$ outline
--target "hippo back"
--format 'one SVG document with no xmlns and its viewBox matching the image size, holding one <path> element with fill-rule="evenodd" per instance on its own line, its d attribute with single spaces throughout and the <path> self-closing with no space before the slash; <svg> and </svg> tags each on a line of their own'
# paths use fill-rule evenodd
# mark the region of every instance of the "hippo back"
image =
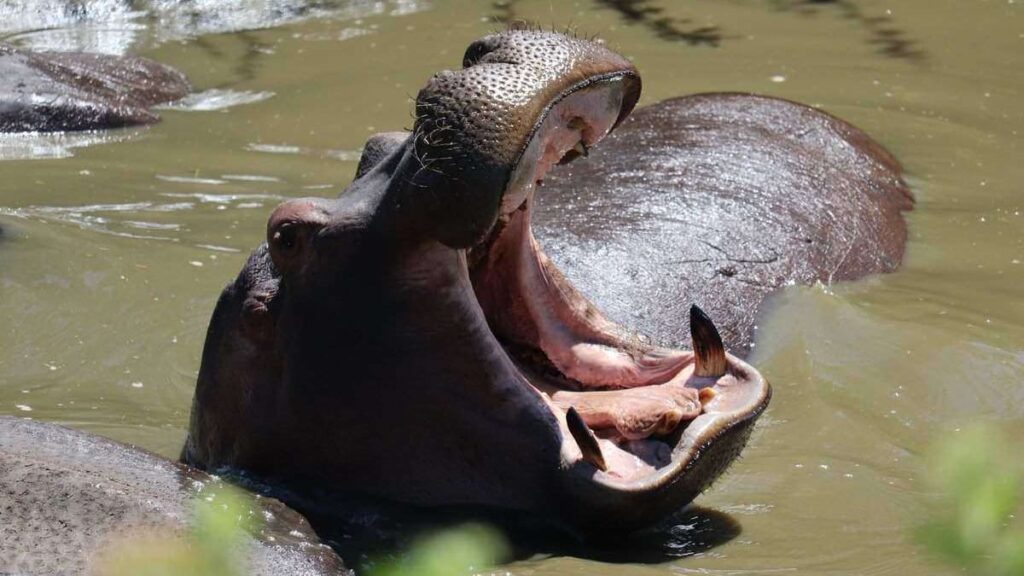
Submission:
<svg viewBox="0 0 1024 576">
<path fill-rule="evenodd" d="M 570 279 L 610 318 L 668 344 L 689 345 L 685 318 L 691 302 L 699 305 L 715 320 L 728 347 L 743 356 L 749 351 L 760 304 L 770 293 L 787 284 L 848 280 L 895 269 L 901 263 L 907 232 L 902 212 L 913 206 L 897 160 L 860 130 L 826 113 L 789 101 L 745 94 L 704 94 L 673 99 L 639 109 L 586 157 L 552 171 L 539 192 L 534 224 L 539 242 Z"/>
<path fill-rule="evenodd" d="M 0 573 L 29 574 L 85 573 L 95 552 L 128 533 L 150 530 L 183 530 L 190 518 L 194 497 L 215 479 L 206 474 L 139 449 L 55 425 L 0 416 Z M 247 545 L 249 574 L 336 574 L 345 572 L 339 558 L 317 538 L 304 518 L 276 500 L 256 497 L 253 502 L 257 515 L 265 520 L 264 526 Z"/>
<path fill-rule="evenodd" d="M 158 104 L 174 101 L 188 94 L 190 87 L 183 74 L 171 68 L 145 58 L 74 52 L 31 52 L 0 43 L 0 132 L 41 132 L 103 129 L 154 123 L 160 118 L 148 109 Z"/>
</svg>

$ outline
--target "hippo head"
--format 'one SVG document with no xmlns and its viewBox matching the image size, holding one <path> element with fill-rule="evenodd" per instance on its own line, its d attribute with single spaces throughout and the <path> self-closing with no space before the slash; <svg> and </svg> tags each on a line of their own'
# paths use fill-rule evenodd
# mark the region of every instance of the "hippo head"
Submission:
<svg viewBox="0 0 1024 576">
<path fill-rule="evenodd" d="M 216 307 L 207 336 L 184 459 L 201 468 L 242 470 L 296 490 L 353 490 L 420 505 L 478 505 L 535 512 L 588 531 L 628 529 L 650 524 L 693 499 L 735 459 L 770 396 L 770 387 L 752 367 L 725 352 L 712 323 L 694 308 L 690 321 L 696 353 L 658 347 L 604 318 L 543 253 L 530 230 L 531 211 L 547 170 L 588 152 L 632 110 L 640 93 L 640 78 L 630 62 L 596 43 L 552 33 L 510 31 L 480 39 L 467 49 L 461 70 L 438 73 L 418 95 L 413 135 L 373 140 L 355 181 L 336 199 L 294 199 L 279 206 L 269 218 L 266 243 L 254 251 L 237 280 L 226 288 Z"/>
</svg>

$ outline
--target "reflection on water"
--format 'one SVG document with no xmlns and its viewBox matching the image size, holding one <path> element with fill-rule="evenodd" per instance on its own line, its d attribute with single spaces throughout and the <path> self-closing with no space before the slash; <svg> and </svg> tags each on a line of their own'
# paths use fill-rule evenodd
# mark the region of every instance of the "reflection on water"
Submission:
<svg viewBox="0 0 1024 576">
<path fill-rule="evenodd" d="M 169 198 L 183 198 L 195 201 L 147 202 L 69 206 L 28 206 L 20 208 L 9 208 L 0 206 L 0 216 L 74 225 L 95 232 L 128 238 L 179 242 L 179 236 L 170 234 L 188 229 L 185 221 L 195 216 L 195 212 L 204 209 L 203 204 L 208 204 L 215 210 L 270 208 L 284 200 L 284 196 L 265 194 L 237 194 L 173 193 L 166 192 L 160 195 Z M 229 180 L 200 179 L 157 175 L 158 179 L 174 182 L 210 185 L 224 184 Z M 269 181 L 260 176 L 228 175 L 232 179 L 251 182 Z M 238 248 L 214 247 L 218 250 L 238 252 Z"/>
<path fill-rule="evenodd" d="M 877 47 L 879 53 L 890 57 L 916 61 L 924 60 L 926 55 L 919 43 L 912 39 L 904 29 L 900 28 L 894 20 L 891 9 L 879 14 L 869 14 L 857 3 L 850 0 L 771 0 L 776 9 L 794 11 L 804 15 L 817 16 L 824 12 L 829 11 L 847 20 L 854 22 L 867 32 L 869 43 Z"/>
<path fill-rule="evenodd" d="M 38 133 L 24 132 L 9 134 L 0 134 L 0 162 L 7 160 L 48 159 L 66 158 L 72 156 L 74 149 L 95 145 L 128 141 L 144 133 L 144 128 L 111 131 L 54 133 Z"/>
<path fill-rule="evenodd" d="M 210 89 L 202 92 L 190 94 L 177 101 L 157 108 L 197 111 L 208 111 L 221 110 L 235 106 L 249 104 L 266 100 L 272 97 L 274 93 L 269 91 L 257 92 L 236 91 L 221 89 Z"/>
<path fill-rule="evenodd" d="M 75 50 L 119 54 L 145 49 L 162 43 L 206 35 L 267 28 L 318 17 L 356 19 L 379 15 L 406 15 L 425 9 L 429 3 L 423 0 L 166 0 L 91 0 L 84 2 L 69 0 L 0 0 L 0 41 L 14 42 L 25 47 L 41 50 Z"/>
<path fill-rule="evenodd" d="M 679 41 L 694 46 L 703 45 L 716 47 L 723 38 L 717 25 L 705 26 L 694 23 L 691 18 L 665 16 L 665 9 L 655 0 L 596 0 L 597 5 L 617 12 L 626 23 L 642 25 L 660 39 L 668 41 Z M 530 21 L 520 5 L 522 0 L 501 0 L 493 2 L 491 18 L 496 22 L 507 24 Z"/>
<path fill-rule="evenodd" d="M 906 526 L 928 508 L 921 455 L 930 444 L 980 419 L 1024 435 L 1024 201 L 1021 194 L 1024 123 L 1024 2 L 936 3 L 927 0 L 843 2 L 620 2 L 642 15 L 631 21 L 608 2 L 531 0 L 473 3 L 439 0 L 427 2 L 352 2 L 332 4 L 332 14 L 271 28 L 161 44 L 146 54 L 187 71 L 196 89 L 273 97 L 208 113 L 164 109 L 162 123 L 141 131 L 81 135 L 107 144 L 72 149 L 75 136 L 0 140 L 0 157 L 50 157 L 0 163 L 0 412 L 59 421 L 175 456 L 181 447 L 205 329 L 217 296 L 262 238 L 271 208 L 286 197 L 336 195 L 352 176 L 365 138 L 378 131 L 408 129 L 412 123 L 410 100 L 434 71 L 459 66 L 467 42 L 493 30 L 497 9 L 512 9 L 509 17 L 597 34 L 636 62 L 644 77 L 645 102 L 698 91 L 729 90 L 764 92 L 820 106 L 866 129 L 906 164 L 918 201 L 911 214 L 907 262 L 899 272 L 850 284 L 788 288 L 760 321 L 754 361 L 776 388 L 773 404 L 759 422 L 743 458 L 697 504 L 729 515 L 743 530 L 716 521 L 714 512 L 645 536 L 636 545 L 573 547 L 545 534 L 506 570 L 517 575 L 662 575 L 688 573 L 940 574 L 906 538 Z M 112 38 L 117 50 L 154 45 L 131 26 L 152 20 L 117 8 L 158 4 L 111 2 L 110 25 L 95 38 Z M 664 19 L 684 32 L 712 27 L 721 38 L 716 49 L 663 38 L 649 23 Z M 56 22 L 41 22 L 39 34 L 94 34 Z M 202 18 L 177 30 L 206 30 Z M 38 33 L 25 30 L 15 40 L 31 43 Z"/>
</svg>

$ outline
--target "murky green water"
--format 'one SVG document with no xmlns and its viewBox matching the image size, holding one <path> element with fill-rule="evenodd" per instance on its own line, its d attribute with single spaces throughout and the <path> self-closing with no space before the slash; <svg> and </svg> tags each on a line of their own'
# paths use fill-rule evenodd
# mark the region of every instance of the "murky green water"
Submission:
<svg viewBox="0 0 1024 576">
<path fill-rule="evenodd" d="M 922 454 L 931 443 L 974 421 L 990 421 L 1024 438 L 1024 3 L 1019 0 L 796 3 L 727 1 L 665 2 L 618 3 L 663 10 L 629 22 L 607 2 L 397 2 L 276 28 L 164 43 L 146 54 L 185 70 L 197 88 L 274 93 L 262 101 L 215 111 L 165 111 L 162 125 L 73 151 L 73 158 L 0 161 L 0 413 L 53 420 L 144 446 L 173 458 L 183 439 L 202 340 L 216 297 L 261 238 L 269 210 L 285 196 L 335 195 L 352 176 L 359 149 L 368 134 L 412 126 L 410 99 L 433 71 L 458 65 L 466 43 L 495 28 L 493 18 L 523 18 L 598 34 L 636 62 L 644 77 L 644 102 L 702 90 L 759 91 L 817 105 L 864 128 L 904 161 L 917 195 L 906 265 L 897 273 L 852 284 L 788 289 L 762 323 L 754 361 L 775 385 L 776 396 L 740 463 L 698 502 L 733 516 L 743 533 L 722 546 L 666 563 L 620 565 L 565 557 L 528 559 L 507 567 L 513 574 L 932 574 L 940 572 L 907 541 L 907 525 L 927 508 Z"/>
</svg>

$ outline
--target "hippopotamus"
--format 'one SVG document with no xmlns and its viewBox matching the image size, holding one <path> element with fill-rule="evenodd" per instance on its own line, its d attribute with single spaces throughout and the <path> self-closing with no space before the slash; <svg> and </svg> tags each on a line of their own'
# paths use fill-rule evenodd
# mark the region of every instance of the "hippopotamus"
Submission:
<svg viewBox="0 0 1024 576">
<path fill-rule="evenodd" d="M 159 121 L 159 116 L 148 108 L 180 99 L 189 93 L 190 87 L 184 75 L 170 67 L 145 58 L 74 52 L 31 52 L 0 43 L 0 133 L 15 132 L 44 132 L 94 130 L 149 124 Z"/>
<path fill-rule="evenodd" d="M 57 425 L 9 417 L 0 417 L 0 572 L 25 575 L 76 574 L 92 573 L 104 550 L 112 553 L 123 539 L 149 532 L 156 534 L 180 533 L 189 525 L 198 495 L 205 497 L 216 485 L 216 480 L 205 473 L 136 448 Z M 303 516 L 274 499 L 256 496 L 252 502 L 252 512 L 262 521 L 262 527 L 241 545 L 247 573 L 274 576 L 282 574 L 325 575 L 348 574 L 343 564 L 331 548 L 321 543 Z"/>
<path fill-rule="evenodd" d="M 771 387 L 755 368 L 726 351 L 711 319 L 695 306 L 688 312 L 693 351 L 659 345 L 608 319 L 576 289 L 534 238 L 531 222 L 546 174 L 555 166 L 586 154 L 629 115 L 640 95 L 641 79 L 631 62 L 595 42 L 554 33 L 512 30 L 476 41 L 466 49 L 462 69 L 437 73 L 418 94 L 413 134 L 390 147 L 386 137 L 372 147 L 359 175 L 336 199 L 306 198 L 287 201 L 269 215 L 266 242 L 257 248 L 215 306 L 204 347 L 183 461 L 205 470 L 228 473 L 241 470 L 300 495 L 326 490 L 353 491 L 422 506 L 476 506 L 526 512 L 585 533 L 628 530 L 649 525 L 691 501 L 734 461 L 771 396 Z"/>
</svg>

